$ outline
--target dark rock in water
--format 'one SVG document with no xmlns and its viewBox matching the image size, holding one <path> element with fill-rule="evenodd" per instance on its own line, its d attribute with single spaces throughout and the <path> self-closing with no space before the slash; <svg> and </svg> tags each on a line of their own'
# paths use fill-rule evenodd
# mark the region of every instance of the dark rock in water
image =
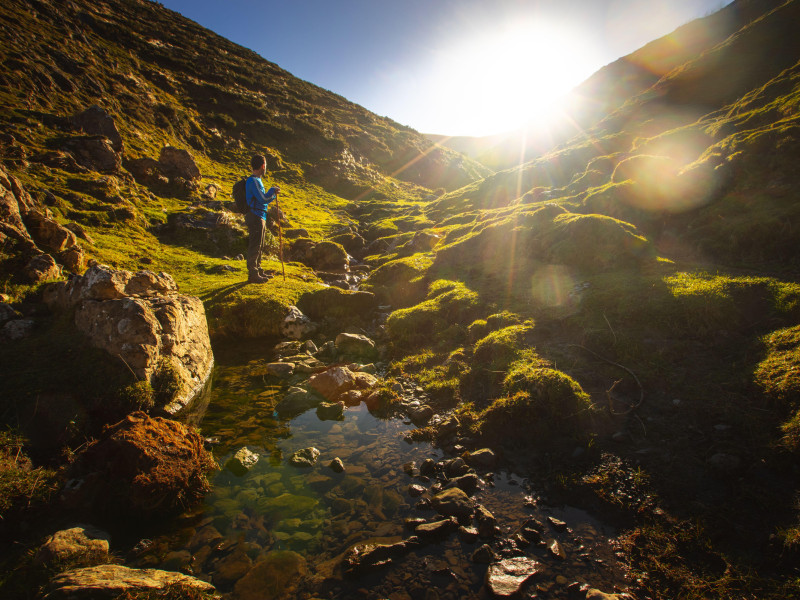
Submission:
<svg viewBox="0 0 800 600">
<path fill-rule="evenodd" d="M 328 465 L 330 469 L 336 473 L 341 473 L 345 471 L 345 466 L 343 462 L 340 458 L 336 457 Z"/>
<path fill-rule="evenodd" d="M 477 475 L 473 473 L 468 473 L 468 474 L 452 479 L 447 483 L 446 488 L 457 487 L 464 491 L 468 495 L 474 494 L 478 487 L 479 481 L 480 481 Z"/>
<path fill-rule="evenodd" d="M 548 521 L 555 530 L 561 532 L 565 531 L 567 527 L 567 523 L 554 517 L 551 516 L 547 518 Z"/>
<path fill-rule="evenodd" d="M 441 514 L 446 516 L 469 517 L 474 510 L 472 501 L 462 489 L 458 488 L 451 488 L 440 492 L 432 498 L 432 503 L 435 509 Z"/>
<path fill-rule="evenodd" d="M 430 498 L 423 497 L 419 499 L 415 505 L 416 510 L 433 510 L 432 502 Z"/>
<path fill-rule="evenodd" d="M 295 368 L 295 364 L 290 362 L 274 362 L 272 363 L 268 363 L 265 368 L 268 375 L 270 375 L 281 378 L 289 378 L 294 372 Z"/>
<path fill-rule="evenodd" d="M 360 575 L 366 572 L 391 564 L 394 559 L 401 557 L 421 545 L 421 541 L 416 535 L 393 544 L 380 544 L 368 543 L 360 544 L 347 551 L 342 561 L 345 574 L 349 576 Z"/>
<path fill-rule="evenodd" d="M 424 460 L 421 464 L 419 468 L 420 475 L 427 476 L 431 476 L 435 474 L 435 468 L 436 464 L 434 460 L 430 458 Z"/>
<path fill-rule="evenodd" d="M 247 555 L 243 549 L 238 548 L 221 559 L 215 562 L 214 567 L 213 581 L 216 586 L 230 586 L 247 574 L 252 567 L 253 563 L 252 559 Z"/>
<path fill-rule="evenodd" d="M 562 544 L 557 540 L 553 540 L 548 547 L 548 548 L 552 556 L 560 560 L 565 560 L 567 555 L 565 550 Z"/>
<path fill-rule="evenodd" d="M 503 560 L 490 565 L 485 578 L 486 585 L 490 592 L 499 597 L 510 597 L 519 593 L 526 582 L 531 578 L 543 572 L 544 568 L 542 564 L 532 559 L 525 557 L 517 557 Z"/>
<path fill-rule="evenodd" d="M 466 462 L 473 467 L 485 469 L 493 469 L 497 464 L 497 456 L 493 451 L 487 448 L 483 448 L 474 451 L 467 454 L 466 458 Z"/>
<path fill-rule="evenodd" d="M 317 392 L 329 401 L 333 401 L 337 400 L 339 395 L 346 391 L 353 389 L 356 385 L 356 377 L 348 368 L 340 366 L 334 366 L 309 378 L 309 385 L 314 388 Z"/>
<path fill-rule="evenodd" d="M 482 538 L 490 538 L 495 536 L 497 532 L 497 523 L 495 518 L 491 512 L 482 505 L 477 505 L 475 509 L 475 517 L 479 534 Z"/>
<path fill-rule="evenodd" d="M 225 463 L 225 468 L 230 471 L 235 475 L 240 477 L 246 474 L 259 460 L 259 455 L 246 447 L 242 447 L 234 453 L 234 455 Z"/>
<path fill-rule="evenodd" d="M 463 542 L 472 544 L 476 542 L 478 538 L 478 532 L 476 528 L 472 527 L 460 526 L 458 532 L 459 537 Z"/>
<path fill-rule="evenodd" d="M 737 456 L 724 453 L 716 453 L 707 460 L 707 464 L 716 470 L 725 473 L 732 473 L 739 469 L 741 465 L 741 459 Z"/>
<path fill-rule="evenodd" d="M 445 537 L 458 528 L 458 522 L 453 518 L 418 525 L 415 530 L 415 533 L 423 539 L 438 538 Z"/>
<path fill-rule="evenodd" d="M 458 457 L 445 462 L 445 471 L 448 477 L 458 477 L 464 475 L 470 471 L 470 468 L 462 458 Z"/>
<path fill-rule="evenodd" d="M 49 537 L 36 553 L 34 560 L 35 564 L 48 565 L 59 565 L 68 564 L 85 567 L 109 562 L 109 541 L 110 537 L 107 533 L 90 526 L 79 526 L 59 531 Z"/>
<path fill-rule="evenodd" d="M 424 426 L 434 416 L 434 409 L 427 405 L 420 405 L 422 406 L 410 407 L 408 410 L 408 415 L 411 421 L 417 426 Z"/>
<path fill-rule="evenodd" d="M 275 410 L 281 418 L 289 418 L 300 414 L 318 405 L 322 401 L 319 397 L 301 388 L 295 387 L 290 387 L 283 399 L 276 405 Z"/>
<path fill-rule="evenodd" d="M 254 565 L 246 575 L 237 581 L 233 595 L 238 600 L 265 600 L 278 597 L 276 590 L 280 590 L 280 596 L 293 597 L 294 586 L 299 579 L 306 574 L 308 570 L 305 558 L 299 554 L 291 551 L 270 551 Z"/>
<path fill-rule="evenodd" d="M 426 489 L 425 487 L 418 484 L 411 484 L 408 488 L 408 494 L 412 497 L 418 497 L 425 493 Z"/>
<path fill-rule="evenodd" d="M 213 585 L 193 577 L 174 572 L 151 569 L 133 569 L 119 565 L 110 564 L 71 570 L 61 573 L 50 580 L 46 597 L 50 600 L 93 600 L 97 598 L 115 598 L 124 594 L 134 594 L 138 592 L 157 592 L 176 585 L 189 587 L 198 592 L 212 593 L 216 590 Z"/>
<path fill-rule="evenodd" d="M 317 415 L 320 420 L 333 420 L 340 419 L 343 415 L 345 404 L 342 400 L 338 402 L 332 403 L 323 402 L 319 404 L 316 411 Z"/>
<path fill-rule="evenodd" d="M 495 553 L 493 549 L 488 544 L 484 544 L 476 549 L 471 556 L 471 560 L 476 563 L 484 564 L 488 564 L 492 562 L 497 558 Z"/>
<path fill-rule="evenodd" d="M 297 451 L 290 456 L 289 463 L 294 466 L 304 468 L 313 466 L 316 462 L 320 454 L 319 450 L 313 447 L 309 447 Z"/>
</svg>

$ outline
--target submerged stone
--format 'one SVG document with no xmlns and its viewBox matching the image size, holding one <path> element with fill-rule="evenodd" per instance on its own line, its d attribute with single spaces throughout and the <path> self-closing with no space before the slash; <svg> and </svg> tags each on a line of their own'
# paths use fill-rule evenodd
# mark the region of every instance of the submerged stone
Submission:
<svg viewBox="0 0 800 600">
<path fill-rule="evenodd" d="M 446 516 L 467 517 L 471 515 L 473 511 L 473 503 L 464 491 L 459 488 L 451 488 L 440 492 L 432 498 L 433 507 L 441 514 Z"/>
<path fill-rule="evenodd" d="M 328 465 L 330 469 L 336 473 L 340 473 L 344 472 L 345 468 L 343 461 L 339 457 L 335 457 Z"/>
<path fill-rule="evenodd" d="M 256 563 L 245 576 L 238 580 L 234 588 L 234 595 L 239 600 L 270 600 L 281 597 L 290 597 L 296 581 L 307 572 L 306 560 L 301 555 L 291 551 L 273 551 L 268 553 L 264 559 Z"/>
<path fill-rule="evenodd" d="M 259 455 L 245 446 L 239 449 L 225 464 L 225 468 L 232 472 L 233 474 L 241 477 L 249 471 L 259 460 Z"/>
</svg>

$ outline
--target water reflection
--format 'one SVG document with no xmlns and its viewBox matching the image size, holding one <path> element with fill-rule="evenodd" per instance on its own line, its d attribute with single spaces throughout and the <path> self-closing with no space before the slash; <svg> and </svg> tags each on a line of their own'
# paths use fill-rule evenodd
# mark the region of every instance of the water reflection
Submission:
<svg viewBox="0 0 800 600">
<path fill-rule="evenodd" d="M 420 477 L 415 466 L 430 458 L 440 462 L 443 453 L 426 444 L 409 444 L 402 435 L 414 426 L 399 419 L 382 420 L 370 414 L 364 405 L 347 409 L 340 420 L 320 420 L 313 409 L 291 420 L 280 420 L 273 410 L 288 385 L 299 381 L 280 381 L 264 376 L 264 359 L 246 360 L 255 355 L 239 348 L 227 355 L 220 351 L 208 408 L 200 425 L 203 435 L 220 439 L 213 451 L 220 465 L 227 465 L 243 447 L 256 462 L 247 468 L 224 468 L 213 477 L 213 489 L 201 507 L 180 521 L 180 530 L 162 538 L 138 559 L 138 565 L 181 570 L 213 582 L 220 591 L 237 600 L 280 597 L 415 598 L 487 598 L 484 579 L 488 565 L 471 560 L 476 548 L 488 540 L 469 540 L 454 534 L 443 540 L 424 544 L 373 573 L 353 579 L 343 577 L 341 560 L 347 549 L 364 541 L 392 543 L 412 535 L 405 521 L 412 519 L 441 520 L 432 509 L 419 507 L 412 483 L 428 488 L 422 499 L 429 497 L 436 478 Z M 530 486 L 512 474 L 485 475 L 475 499 L 495 515 L 503 537 L 509 540 L 531 517 L 544 524 L 550 515 L 570 524 L 557 528 L 548 526 L 540 543 L 523 549 L 525 554 L 547 563 L 547 575 L 529 589 L 539 597 L 568 598 L 568 584 L 577 580 L 608 587 L 622 579 L 606 537 L 610 532 L 580 511 L 542 507 L 532 498 Z M 292 467 L 288 459 L 296 451 L 312 446 L 321 451 L 314 467 Z M 558 540 L 565 556 L 556 558 L 549 546 Z M 337 457 L 346 468 L 339 474 L 328 466 Z"/>
</svg>

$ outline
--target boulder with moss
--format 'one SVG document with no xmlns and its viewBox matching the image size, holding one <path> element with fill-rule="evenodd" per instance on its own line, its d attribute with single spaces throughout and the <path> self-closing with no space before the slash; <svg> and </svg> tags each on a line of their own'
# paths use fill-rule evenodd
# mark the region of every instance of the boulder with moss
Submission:
<svg viewBox="0 0 800 600">
<path fill-rule="evenodd" d="M 80 456 L 72 468 L 72 476 L 85 481 L 83 501 L 99 510 L 117 512 L 131 511 L 135 514 L 161 514 L 180 510 L 200 499 L 210 489 L 207 474 L 218 467 L 214 458 L 204 447 L 203 437 L 194 429 L 175 421 L 159 417 L 151 417 L 142 412 L 134 412 L 119 422 L 106 428 L 100 438 L 89 446 Z"/>
<path fill-rule="evenodd" d="M 139 380 L 146 381 L 160 394 L 164 409 L 171 414 L 179 412 L 199 395 L 211 374 L 213 358 L 203 304 L 199 298 L 179 294 L 174 280 L 168 274 L 145 271 L 134 273 L 94 264 L 81 276 L 51 286 L 45 293 L 45 300 L 53 310 L 73 310 L 76 329 L 88 337 L 92 346 L 105 350 L 114 359 L 123 361 Z"/>
</svg>

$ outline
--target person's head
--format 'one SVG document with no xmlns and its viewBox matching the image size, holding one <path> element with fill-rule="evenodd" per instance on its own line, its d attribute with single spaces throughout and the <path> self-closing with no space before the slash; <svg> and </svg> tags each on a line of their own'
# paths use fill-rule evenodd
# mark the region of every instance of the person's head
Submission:
<svg viewBox="0 0 800 600">
<path fill-rule="evenodd" d="M 258 173 L 259 171 L 262 176 L 266 169 L 266 157 L 262 155 L 254 155 L 251 160 L 251 166 L 254 173 Z"/>
</svg>

